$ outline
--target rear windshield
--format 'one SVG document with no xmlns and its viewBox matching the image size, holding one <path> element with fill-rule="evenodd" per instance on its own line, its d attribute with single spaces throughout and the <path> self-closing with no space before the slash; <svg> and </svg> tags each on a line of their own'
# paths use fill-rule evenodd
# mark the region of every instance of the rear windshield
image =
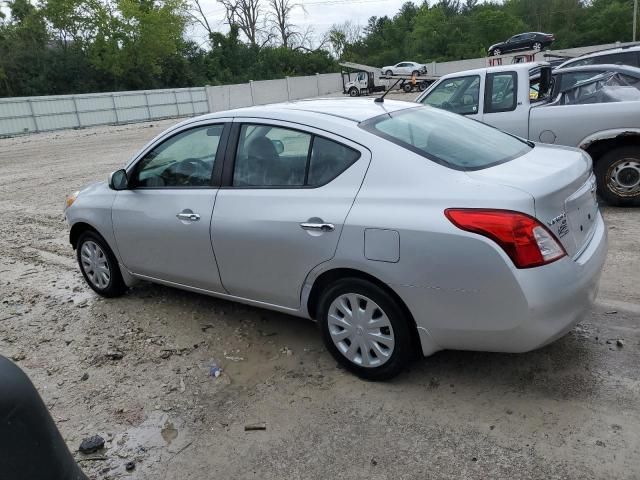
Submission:
<svg viewBox="0 0 640 480">
<path fill-rule="evenodd" d="M 385 114 L 362 122 L 359 127 L 436 162 L 457 170 L 478 170 L 509 161 L 523 155 L 534 147 L 525 141 L 504 133 L 492 127 L 456 114 L 429 107 L 418 107 Z"/>
</svg>

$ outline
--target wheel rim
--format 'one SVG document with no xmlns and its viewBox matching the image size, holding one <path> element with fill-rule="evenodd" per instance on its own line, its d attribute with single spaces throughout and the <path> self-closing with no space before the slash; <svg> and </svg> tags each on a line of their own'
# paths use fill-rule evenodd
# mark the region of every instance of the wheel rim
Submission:
<svg viewBox="0 0 640 480">
<path fill-rule="evenodd" d="M 358 94 L 357 90 L 353 89 L 350 92 L 350 96 L 353 97 L 357 96 Z"/>
<path fill-rule="evenodd" d="M 501 50 L 497 49 L 495 49 L 493 54 L 495 55 L 493 56 L 497 56 L 501 55 Z"/>
<path fill-rule="evenodd" d="M 627 158 L 616 161 L 609 169 L 609 173 L 607 177 L 607 184 L 610 190 L 619 196 L 628 197 L 633 197 L 640 194 L 640 161 L 632 158 Z"/>
<path fill-rule="evenodd" d="M 533 49 L 536 50 L 541 50 L 542 46 L 541 43 L 536 42 L 535 44 L 534 42 Z"/>
<path fill-rule="evenodd" d="M 99 245 L 92 241 L 85 241 L 81 248 L 81 266 L 86 276 L 92 285 L 99 289 L 105 289 L 109 284 L 111 278 L 109 264 L 105 253 Z"/>
<path fill-rule="evenodd" d="M 331 303 L 328 314 L 328 321 L 329 333 L 334 344 L 344 357 L 358 366 L 369 368 L 381 366 L 391 358 L 395 345 L 394 332 L 390 321 L 386 314 L 374 301 L 363 295 L 350 293 L 341 295 Z"/>
</svg>

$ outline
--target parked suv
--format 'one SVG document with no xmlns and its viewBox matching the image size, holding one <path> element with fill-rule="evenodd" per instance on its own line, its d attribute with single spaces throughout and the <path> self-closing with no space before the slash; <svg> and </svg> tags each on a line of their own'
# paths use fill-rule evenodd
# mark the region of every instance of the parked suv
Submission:
<svg viewBox="0 0 640 480">
<path fill-rule="evenodd" d="M 528 32 L 515 35 L 504 42 L 492 45 L 488 50 L 489 55 L 496 56 L 511 52 L 525 50 L 542 50 L 550 46 L 555 39 L 554 35 L 540 32 Z"/>
<path fill-rule="evenodd" d="M 631 46 L 621 47 L 604 50 L 584 55 L 567 61 L 560 65 L 559 68 L 574 67 L 586 65 L 607 64 L 629 65 L 635 67 L 640 67 L 640 45 L 635 45 Z"/>
</svg>

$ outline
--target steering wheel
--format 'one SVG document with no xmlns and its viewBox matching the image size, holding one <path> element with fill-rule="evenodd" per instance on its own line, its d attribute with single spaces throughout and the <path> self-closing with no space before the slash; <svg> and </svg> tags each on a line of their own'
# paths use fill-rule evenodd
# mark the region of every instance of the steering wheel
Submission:
<svg viewBox="0 0 640 480">
<path fill-rule="evenodd" d="M 165 181 L 167 185 L 184 186 L 194 186 L 193 178 L 199 171 L 203 174 L 196 176 L 200 183 L 209 173 L 209 165 L 201 159 L 193 158 L 189 158 L 175 163 L 169 166 L 161 175 Z"/>
</svg>

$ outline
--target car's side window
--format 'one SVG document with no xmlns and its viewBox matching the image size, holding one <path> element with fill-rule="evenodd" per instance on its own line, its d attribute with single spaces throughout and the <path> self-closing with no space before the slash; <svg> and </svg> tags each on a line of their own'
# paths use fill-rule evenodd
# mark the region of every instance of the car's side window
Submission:
<svg viewBox="0 0 640 480">
<path fill-rule="evenodd" d="M 467 76 L 450 79 L 442 82 L 433 89 L 421 102 L 424 104 L 465 115 L 472 114 L 477 114 L 479 109 L 480 76 Z"/>
<path fill-rule="evenodd" d="M 564 91 L 574 86 L 578 83 L 582 81 L 587 80 L 596 76 L 602 73 L 602 71 L 597 71 L 580 72 L 566 73 L 561 76 L 560 88 L 560 92 Z"/>
<path fill-rule="evenodd" d="M 130 183 L 133 188 L 170 188 L 201 187 L 210 186 L 214 164 L 224 125 L 220 124 L 194 128 L 179 133 L 164 141 L 148 152 L 136 166 Z"/>
<path fill-rule="evenodd" d="M 300 187 L 316 187 L 326 184 L 338 176 L 358 159 L 360 155 L 358 151 L 322 137 L 292 129 L 267 125 L 243 124 L 240 131 L 235 159 L 232 186 L 237 187 L 269 187 L 273 188 Z"/>
<path fill-rule="evenodd" d="M 307 184 L 309 186 L 318 186 L 326 184 L 338 176 L 355 162 L 360 156 L 360 152 L 328 139 L 316 136 L 314 138 L 309 165 Z"/>
<path fill-rule="evenodd" d="M 501 72 L 499 73 L 487 74 L 486 79 L 485 105 L 484 112 L 488 113 L 503 112 L 515 110 L 517 101 L 517 74 L 514 72 Z"/>
<path fill-rule="evenodd" d="M 638 62 L 637 57 L 635 52 L 622 52 L 613 54 L 603 55 L 596 57 L 594 63 L 599 64 L 618 64 L 623 65 L 638 66 Z"/>
<path fill-rule="evenodd" d="M 284 187 L 303 186 L 304 182 L 309 148 L 312 136 L 306 133 L 290 129 L 266 125 L 251 125 L 245 124 L 241 128 L 233 175 L 233 186 Z"/>
</svg>

